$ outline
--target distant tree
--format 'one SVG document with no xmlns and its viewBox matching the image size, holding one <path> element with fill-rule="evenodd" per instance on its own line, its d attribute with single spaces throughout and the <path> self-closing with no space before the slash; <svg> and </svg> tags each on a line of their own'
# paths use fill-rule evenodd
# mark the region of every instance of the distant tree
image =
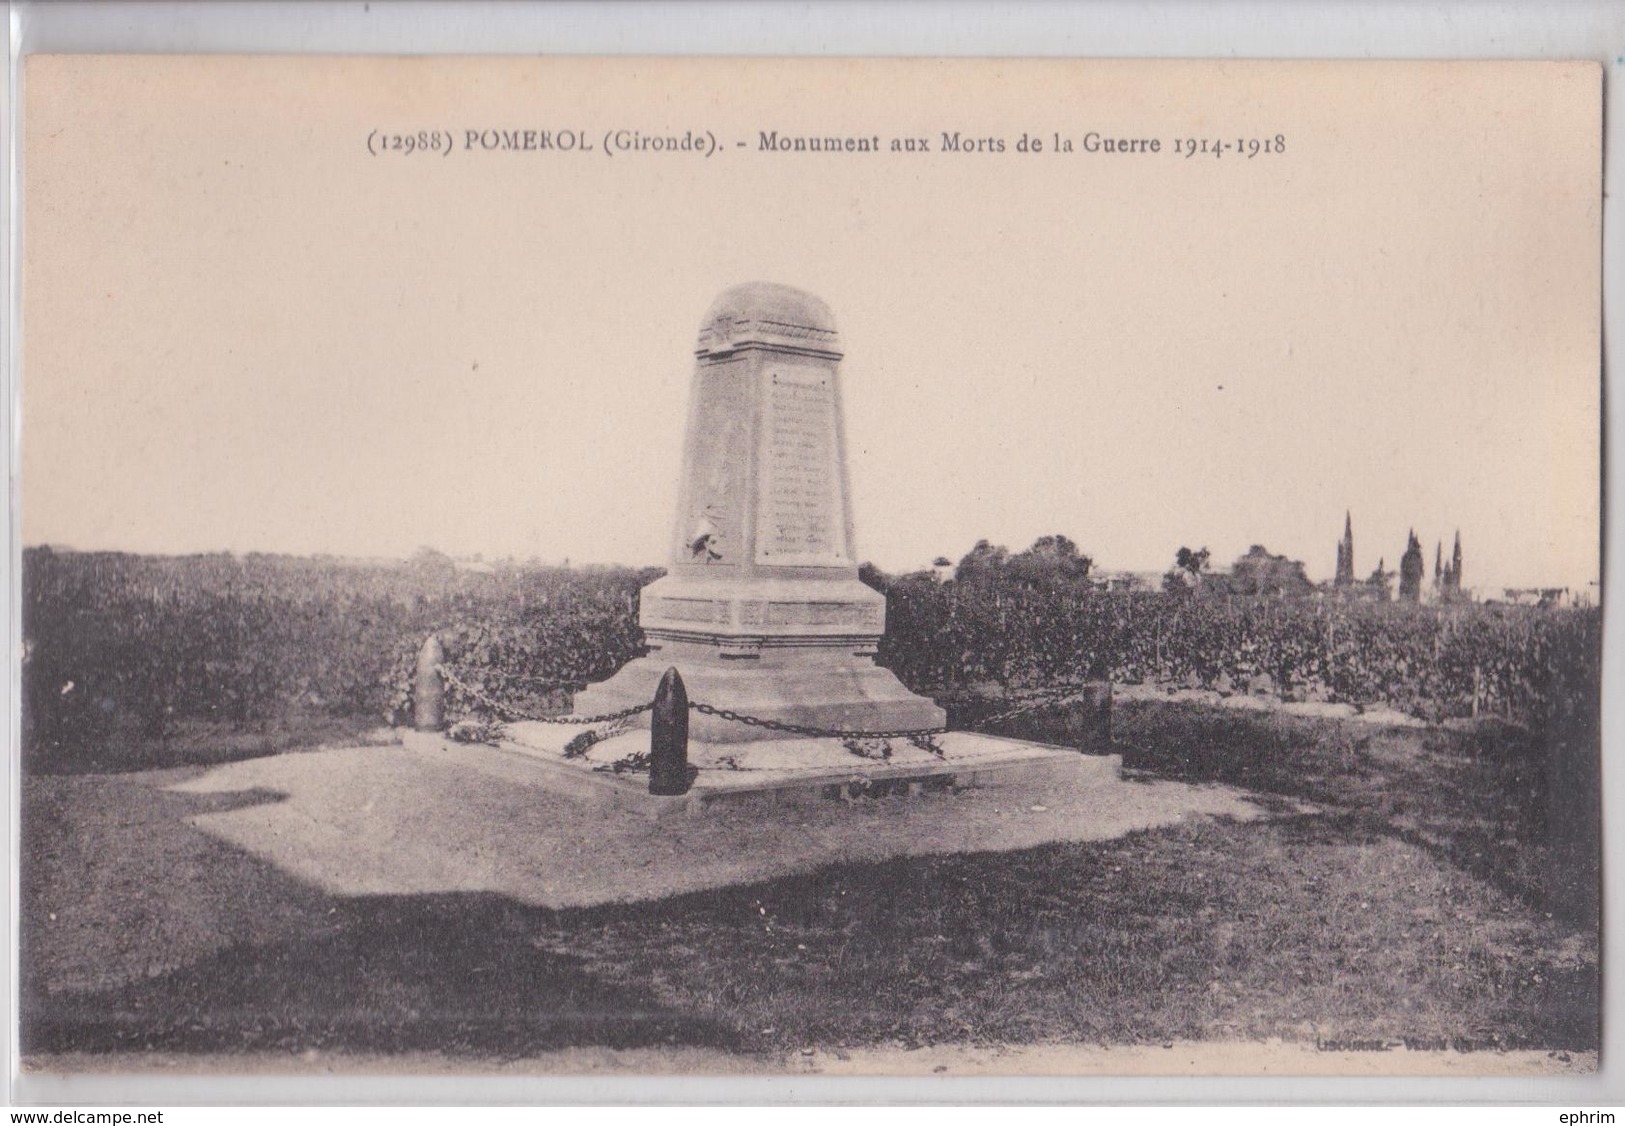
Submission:
<svg viewBox="0 0 1625 1126">
<path fill-rule="evenodd" d="M 414 571 L 425 576 L 449 577 L 456 573 L 456 562 L 448 555 L 430 546 L 421 546 L 408 561 L 408 566 Z"/>
<path fill-rule="evenodd" d="M 1385 570 L 1385 558 L 1379 558 L 1379 563 L 1377 567 L 1365 581 L 1365 585 L 1372 591 L 1373 596 L 1383 601 L 1392 599 L 1393 583 L 1396 573 Z"/>
<path fill-rule="evenodd" d="M 1001 574 L 1008 562 L 1009 554 L 1007 549 L 1002 546 L 992 546 L 988 540 L 982 539 L 977 542 L 969 553 L 962 557 L 956 569 L 956 579 L 962 582 L 973 581 L 979 578 L 995 578 Z"/>
<path fill-rule="evenodd" d="M 1211 551 L 1205 546 L 1195 552 L 1183 545 L 1176 553 L 1176 565 L 1179 569 L 1187 572 L 1194 576 L 1199 576 L 1202 571 L 1208 568 L 1211 557 Z"/>
<path fill-rule="evenodd" d="M 1163 575 L 1163 590 L 1171 592 L 1186 592 L 1194 589 L 1201 584 L 1203 571 L 1207 570 L 1212 554 L 1206 546 L 1194 551 L 1182 545 L 1176 553 L 1175 567 Z"/>
<path fill-rule="evenodd" d="M 1081 553 L 1074 541 L 1063 535 L 1048 535 L 1039 538 L 1026 550 L 1011 557 L 1008 562 L 1008 571 L 1015 580 L 1029 586 L 1051 586 L 1085 581 L 1093 565 L 1092 558 Z"/>
<path fill-rule="evenodd" d="M 1248 597 L 1295 597 L 1309 594 L 1314 589 L 1307 577 L 1304 564 L 1270 552 L 1264 546 L 1255 544 L 1233 564 L 1227 582 L 1230 594 Z"/>
<path fill-rule="evenodd" d="M 1399 575 L 1399 601 L 1419 602 L 1424 568 L 1422 549 L 1413 529 L 1409 534 L 1407 547 L 1401 561 Z"/>
<path fill-rule="evenodd" d="M 1011 555 L 1006 548 L 981 540 L 961 560 L 956 571 L 956 579 L 961 582 L 973 582 L 984 579 L 1010 582 L 1034 588 L 1084 584 L 1093 566 L 1092 558 L 1081 553 L 1075 543 L 1064 535 L 1041 536 L 1027 550 Z"/>
<path fill-rule="evenodd" d="M 1441 540 L 1436 549 L 1434 586 L 1438 600 L 1447 603 L 1461 600 L 1461 550 L 1459 529 L 1456 533 L 1452 555 L 1449 562 L 1444 562 Z"/>
</svg>

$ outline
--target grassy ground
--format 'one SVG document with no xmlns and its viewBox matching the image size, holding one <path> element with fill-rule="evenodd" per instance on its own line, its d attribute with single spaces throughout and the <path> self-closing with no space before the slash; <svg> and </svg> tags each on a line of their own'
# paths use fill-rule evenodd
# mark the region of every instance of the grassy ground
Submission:
<svg viewBox="0 0 1625 1126">
<path fill-rule="evenodd" d="M 1528 909 L 1555 914 L 1585 932 L 1596 934 L 1600 896 L 1600 770 L 1594 713 L 1538 733 L 1494 720 L 1448 728 L 1402 728 L 1192 705 L 1138 702 L 1116 709 L 1116 735 L 1126 750 L 1124 766 L 1175 779 L 1224 782 L 1259 792 L 1324 803 L 1342 813 L 1368 835 L 1397 838 L 1508 894 Z"/>
<path fill-rule="evenodd" d="M 638 905 L 552 911 L 485 894 L 332 898 L 186 826 L 199 803 L 254 798 L 168 794 L 111 776 L 25 780 L 23 924 L 24 1052 L 151 1050 L 189 1052 L 440 1051 L 488 1062 L 571 1045 L 697 1045 L 752 1052 L 944 1043 L 1154 1043 L 1177 1039 L 1394 1039 L 1556 1049 L 1592 1049 L 1598 1041 L 1597 927 L 1584 865 L 1568 864 L 1563 881 L 1539 879 L 1572 844 L 1553 829 L 1542 749 L 1515 728 L 1397 730 L 1149 702 L 1120 709 L 1116 724 L 1129 764 L 1152 775 L 1240 782 L 1262 792 L 1314 800 L 1325 812 L 1251 824 L 1207 822 L 1092 844 L 826 867 L 810 874 Z M 131 949 L 118 967 L 85 965 L 43 909 L 133 835 L 142 838 L 146 869 L 123 869 L 117 894 L 137 897 L 175 928 L 208 927 L 229 937 L 202 958 Z"/>
</svg>

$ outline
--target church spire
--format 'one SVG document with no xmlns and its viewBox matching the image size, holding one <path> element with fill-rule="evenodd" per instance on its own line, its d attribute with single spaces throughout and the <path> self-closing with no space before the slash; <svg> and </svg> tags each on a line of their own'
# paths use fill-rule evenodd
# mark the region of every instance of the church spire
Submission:
<svg viewBox="0 0 1625 1126">
<path fill-rule="evenodd" d="M 1351 513 L 1346 510 L 1345 521 L 1345 530 L 1342 540 L 1338 546 L 1336 575 L 1333 584 L 1338 587 L 1352 586 L 1355 580 L 1354 557 L 1354 550 Z"/>
</svg>

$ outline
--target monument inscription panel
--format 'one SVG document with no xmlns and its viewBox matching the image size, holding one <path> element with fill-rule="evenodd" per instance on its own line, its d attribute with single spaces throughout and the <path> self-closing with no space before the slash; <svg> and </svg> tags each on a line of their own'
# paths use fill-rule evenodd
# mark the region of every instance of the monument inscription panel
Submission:
<svg viewBox="0 0 1625 1126">
<path fill-rule="evenodd" d="M 756 563 L 798 566 L 849 566 L 840 484 L 836 476 L 838 463 L 836 405 L 831 371 L 783 364 L 764 371 L 763 418 L 756 551 Z"/>
</svg>

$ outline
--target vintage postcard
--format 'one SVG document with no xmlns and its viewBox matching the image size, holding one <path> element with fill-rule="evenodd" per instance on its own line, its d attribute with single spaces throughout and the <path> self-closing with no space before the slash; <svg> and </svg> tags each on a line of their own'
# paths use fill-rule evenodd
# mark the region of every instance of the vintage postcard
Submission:
<svg viewBox="0 0 1625 1126">
<path fill-rule="evenodd" d="M 1004 1075 L 1572 1075 L 1596 1070 L 1599 1050 L 1602 69 L 1594 63 L 33 56 L 22 80 L 20 1049 L 31 1073 Z"/>
</svg>

